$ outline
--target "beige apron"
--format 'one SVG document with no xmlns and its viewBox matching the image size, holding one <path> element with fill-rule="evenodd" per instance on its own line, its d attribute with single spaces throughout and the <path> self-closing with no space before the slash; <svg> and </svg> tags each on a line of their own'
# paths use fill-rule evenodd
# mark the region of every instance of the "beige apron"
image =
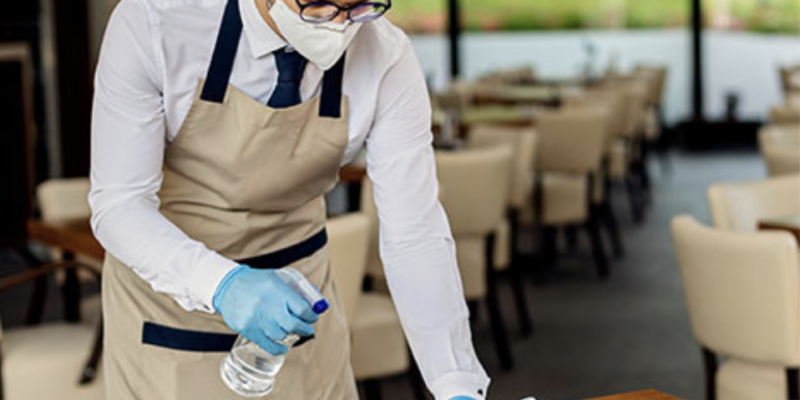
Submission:
<svg viewBox="0 0 800 400">
<path fill-rule="evenodd" d="M 237 0 L 229 0 L 208 74 L 175 140 L 169 146 L 165 156 L 163 185 L 159 193 L 162 213 L 185 233 L 228 258 L 240 261 L 266 255 L 272 268 L 289 265 L 303 272 L 333 304 L 316 325 L 316 338 L 290 350 L 269 400 L 357 400 L 357 394 L 350 364 L 348 331 L 344 315 L 332 283 L 328 251 L 324 244 L 325 205 L 323 195 L 334 187 L 347 140 L 347 100 L 340 94 L 344 58 L 324 76 L 322 95 L 304 104 L 278 110 L 266 107 L 228 84 L 232 62 L 242 32 Z M 165 400 L 240 399 L 220 380 L 220 364 L 236 337 L 217 314 L 184 311 L 170 296 L 156 292 L 128 267 L 109 254 L 104 264 L 103 293 L 105 328 L 105 383 L 108 400 Z M 298 252 L 307 251 L 310 244 L 316 250 L 297 259 Z"/>
</svg>

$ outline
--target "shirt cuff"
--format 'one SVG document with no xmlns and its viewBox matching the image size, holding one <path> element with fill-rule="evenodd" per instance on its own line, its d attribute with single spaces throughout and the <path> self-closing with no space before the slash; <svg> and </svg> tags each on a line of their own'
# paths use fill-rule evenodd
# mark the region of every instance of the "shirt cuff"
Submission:
<svg viewBox="0 0 800 400">
<path fill-rule="evenodd" d="M 210 252 L 203 260 L 190 278 L 189 283 L 189 297 L 200 302 L 201 307 L 200 310 L 209 313 L 214 313 L 213 300 L 214 295 L 218 286 L 225 276 L 233 269 L 239 265 L 237 262 L 226 258 L 215 252 Z"/>
<path fill-rule="evenodd" d="M 459 372 L 451 372 L 440 377 L 433 382 L 430 388 L 436 400 L 449 400 L 455 397 L 461 396 L 465 396 L 480 400 L 486 399 L 487 391 L 490 380 L 488 377 L 482 374 L 478 375 L 473 373 Z"/>
</svg>

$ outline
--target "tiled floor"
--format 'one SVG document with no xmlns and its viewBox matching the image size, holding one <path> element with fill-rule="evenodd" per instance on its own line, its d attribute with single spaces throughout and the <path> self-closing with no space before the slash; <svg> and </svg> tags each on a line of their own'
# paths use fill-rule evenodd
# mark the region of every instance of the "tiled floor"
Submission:
<svg viewBox="0 0 800 400">
<path fill-rule="evenodd" d="M 654 388 L 688 399 L 701 399 L 703 392 L 702 374 L 699 350 L 691 334 L 669 230 L 669 221 L 676 214 L 688 213 L 709 221 L 705 190 L 712 182 L 761 178 L 766 174 L 757 154 L 753 152 L 707 154 L 674 154 L 671 159 L 672 173 L 665 176 L 658 164 L 653 165 L 655 203 L 643 225 L 632 224 L 623 189 L 616 189 L 614 203 L 623 231 L 628 255 L 614 263 L 611 278 L 606 282 L 597 281 L 584 241 L 580 243 L 580 254 L 562 257 L 556 274 L 547 286 L 538 287 L 527 281 L 528 298 L 536 324 L 536 331 L 531 338 L 519 338 L 509 293 L 503 291 L 501 300 L 512 337 L 512 344 L 516 365 L 513 371 L 505 373 L 499 371 L 486 318 L 478 319 L 474 333 L 477 350 L 493 380 L 490 396 L 491 400 L 517 400 L 532 393 L 540 400 L 566 400 L 647 388 Z M 0 295 L 0 313 L 7 325 L 20 322 L 24 310 L 17 307 L 26 291 L 18 290 Z M 382 386 L 384 400 L 412 400 L 406 378 L 387 379 Z M 11 255 L 0 253 L 0 272 L 4 273 L 16 263 Z M 58 315 L 58 306 L 51 304 L 48 309 L 51 316 Z"/>
</svg>

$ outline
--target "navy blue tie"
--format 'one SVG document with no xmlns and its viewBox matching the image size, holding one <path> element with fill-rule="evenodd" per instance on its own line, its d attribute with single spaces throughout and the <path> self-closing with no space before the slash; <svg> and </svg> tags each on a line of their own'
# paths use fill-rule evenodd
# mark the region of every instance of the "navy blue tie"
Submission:
<svg viewBox="0 0 800 400">
<path fill-rule="evenodd" d="M 278 82 L 268 103 L 269 106 L 275 108 L 284 108 L 293 106 L 301 103 L 302 101 L 300 94 L 300 85 L 304 72 L 307 61 L 301 54 L 295 51 L 288 51 L 285 47 L 274 52 L 275 61 L 278 71 Z"/>
</svg>

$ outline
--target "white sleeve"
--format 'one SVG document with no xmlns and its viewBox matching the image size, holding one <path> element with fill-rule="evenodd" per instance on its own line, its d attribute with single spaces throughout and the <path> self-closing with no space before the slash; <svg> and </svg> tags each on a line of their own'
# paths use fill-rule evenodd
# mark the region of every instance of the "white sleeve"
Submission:
<svg viewBox="0 0 800 400">
<path fill-rule="evenodd" d="M 156 48 L 155 31 L 149 21 L 146 6 L 142 1 L 128 0 L 120 3 L 111 18 L 104 39 L 96 74 L 91 147 L 91 191 L 89 197 L 92 213 L 92 225 L 95 235 L 106 250 L 131 268 L 157 291 L 169 294 L 185 309 L 213 312 L 212 299 L 218 283 L 237 264 L 208 249 L 205 245 L 190 238 L 159 212 L 160 201 L 157 194 L 162 182 L 162 164 L 166 144 L 165 117 L 161 92 L 163 78 Z"/>
<path fill-rule="evenodd" d="M 367 171 L 374 184 L 374 196 L 380 223 L 380 252 L 388 281 L 404 330 L 427 385 L 438 400 L 447 400 L 456 396 L 468 396 L 478 399 L 484 399 L 489 380 L 473 349 L 468 314 L 456 260 L 454 243 L 447 218 L 439 200 L 431 131 L 431 110 L 423 74 L 409 42 L 405 45 L 402 56 L 384 77 L 379 94 L 375 121 L 367 141 Z"/>
</svg>

